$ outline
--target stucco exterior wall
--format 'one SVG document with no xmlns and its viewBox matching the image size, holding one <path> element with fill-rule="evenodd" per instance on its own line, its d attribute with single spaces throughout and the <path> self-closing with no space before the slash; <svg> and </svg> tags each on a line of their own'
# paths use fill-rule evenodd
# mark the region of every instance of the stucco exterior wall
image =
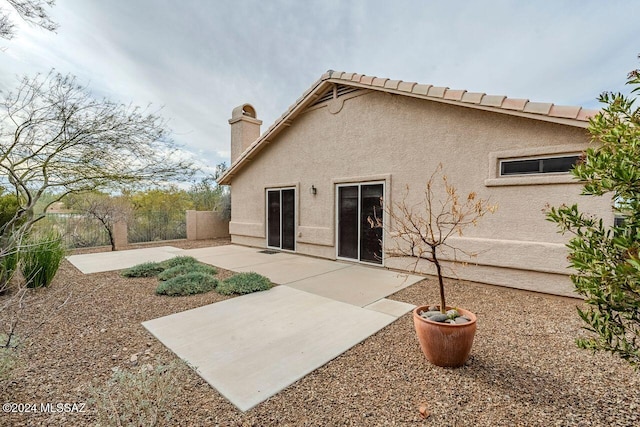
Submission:
<svg viewBox="0 0 640 427">
<path fill-rule="evenodd" d="M 474 191 L 499 206 L 497 212 L 482 219 L 477 227 L 468 229 L 463 237 L 456 238 L 456 245 L 466 250 L 480 253 L 472 261 L 480 266 L 457 267 L 450 275 L 482 282 L 567 295 L 571 293 L 563 236 L 558 234 L 554 225 L 546 220 L 542 210 L 548 205 L 579 202 L 582 209 L 604 216 L 607 221 L 614 222 L 607 200 L 579 196 L 580 187 L 566 175 L 554 175 L 499 178 L 497 163 L 499 158 L 535 155 L 580 153 L 587 146 L 589 139 L 585 129 L 373 91 L 345 100 L 341 109 L 324 106 L 311 109 L 298 117 L 232 179 L 232 220 L 230 226 L 232 242 L 261 247 L 266 245 L 265 206 L 265 188 L 297 187 L 296 252 L 335 259 L 336 184 L 347 182 L 381 181 L 385 182 L 385 203 L 389 205 L 402 196 L 409 184 L 409 201 L 421 199 L 423 186 L 440 162 L 453 184 L 463 193 Z M 407 263 L 397 259 L 385 259 L 385 267 L 404 268 Z M 309 193 L 312 184 L 318 190 L 316 195 Z"/>
</svg>

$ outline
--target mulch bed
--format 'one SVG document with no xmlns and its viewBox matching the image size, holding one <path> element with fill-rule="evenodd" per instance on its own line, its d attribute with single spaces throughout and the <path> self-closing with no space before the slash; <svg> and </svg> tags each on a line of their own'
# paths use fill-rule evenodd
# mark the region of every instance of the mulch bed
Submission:
<svg viewBox="0 0 640 427">
<path fill-rule="evenodd" d="M 171 403 L 172 418 L 167 425 L 271 426 L 419 425 L 434 426 L 568 426 L 640 426 L 640 374 L 615 356 L 586 352 L 575 347 L 574 339 L 583 333 L 575 308 L 581 301 L 468 282 L 448 280 L 448 301 L 478 314 L 478 329 L 470 361 L 461 369 L 444 369 L 431 366 L 421 353 L 415 337 L 410 313 L 245 414 L 239 411 L 190 369 L 179 369 L 179 397 Z M 69 302 L 31 335 L 21 350 L 22 365 L 14 372 L 13 379 L 0 387 L 3 403 L 68 403 L 89 402 L 88 385 L 107 382 L 114 368 L 133 369 L 141 363 L 169 363 L 177 358 L 140 325 L 144 321 L 227 299 L 213 292 L 189 297 L 155 296 L 156 279 L 127 279 L 114 272 L 83 275 L 65 260 L 51 288 L 38 291 L 42 304 L 30 304 L 26 310 L 27 318 L 36 319 L 48 307 L 70 296 Z M 95 425 L 95 408 L 88 404 L 84 413 L 33 413 L 0 415 L 0 425 Z M 429 278 L 394 294 L 391 298 L 416 305 L 437 302 L 437 282 Z M 157 244 L 188 248 L 227 244 L 226 239 L 196 242 L 176 241 Z M 418 408 L 425 406 L 429 416 L 423 420 Z M 226 278 L 233 273 L 220 269 L 219 277 Z"/>
</svg>

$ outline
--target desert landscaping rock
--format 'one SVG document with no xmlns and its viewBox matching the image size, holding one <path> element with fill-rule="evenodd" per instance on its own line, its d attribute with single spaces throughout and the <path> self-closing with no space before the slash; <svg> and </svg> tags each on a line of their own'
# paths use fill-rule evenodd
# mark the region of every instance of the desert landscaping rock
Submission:
<svg viewBox="0 0 640 427">
<path fill-rule="evenodd" d="M 458 324 L 462 324 L 467 323 L 470 321 L 468 318 L 461 316 L 454 318 L 454 323 Z"/>
<path fill-rule="evenodd" d="M 429 317 L 429 320 L 437 322 L 444 322 L 448 320 L 450 318 L 445 314 L 439 313 Z"/>
<path fill-rule="evenodd" d="M 460 369 L 436 368 L 426 360 L 417 343 L 411 312 L 248 412 L 243 414 L 194 372 L 186 368 L 179 371 L 180 397 L 171 403 L 172 418 L 162 425 L 177 426 L 452 426 L 637 426 L 640 407 L 640 375 L 623 361 L 608 354 L 595 354 L 576 348 L 574 340 L 585 333 L 575 308 L 581 301 L 467 282 L 447 280 L 447 295 L 450 302 L 478 315 L 478 327 L 470 360 Z M 173 362 L 177 358 L 148 333 L 140 322 L 227 299 L 213 292 L 168 300 L 154 294 L 157 279 L 122 279 L 117 272 L 83 275 L 65 261 L 51 287 L 38 292 L 63 302 L 70 290 L 73 299 L 40 328 L 21 352 L 24 361 L 11 381 L 1 383 L 0 398 L 5 402 L 87 402 L 87 412 L 77 414 L 51 413 L 0 414 L 0 426 L 95 426 L 95 408 L 89 401 L 89 385 L 94 381 L 106 383 L 116 368 L 126 371 Z M 388 297 L 418 306 L 438 298 L 437 280 L 429 278 Z M 224 244 L 228 241 L 171 242 L 172 246 L 187 248 Z M 24 315 L 35 320 L 41 307 L 30 305 Z M 138 366 L 132 367 L 128 358 L 138 352 Z M 217 276 L 223 279 L 233 274 L 221 269 Z M 148 361 L 142 354 L 146 348 L 154 355 Z M 430 415 L 425 420 L 419 411 L 423 406 Z M 505 322 L 509 318 L 521 320 Z"/>
</svg>

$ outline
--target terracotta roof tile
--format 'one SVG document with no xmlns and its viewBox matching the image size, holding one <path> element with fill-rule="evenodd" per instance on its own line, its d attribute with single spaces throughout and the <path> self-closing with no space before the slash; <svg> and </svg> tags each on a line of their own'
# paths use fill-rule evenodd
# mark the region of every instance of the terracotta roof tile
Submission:
<svg viewBox="0 0 640 427">
<path fill-rule="evenodd" d="M 417 83 L 413 82 L 400 82 L 398 86 L 398 90 L 406 92 L 411 92 L 413 88 Z"/>
<path fill-rule="evenodd" d="M 466 93 L 466 90 L 453 90 L 447 89 L 444 95 L 444 99 L 460 101 L 465 93 Z"/>
<path fill-rule="evenodd" d="M 399 84 L 403 81 L 399 80 L 387 80 L 384 86 L 386 88 L 393 89 L 397 89 Z"/>
<path fill-rule="evenodd" d="M 368 85 L 371 85 L 375 77 L 373 76 L 369 76 L 363 75 L 361 79 L 360 78 L 360 83 Z"/>
<path fill-rule="evenodd" d="M 426 94 L 430 97 L 432 97 L 443 98 L 446 90 L 449 88 L 447 87 L 440 87 L 432 86 L 429 90 L 428 94 Z"/>
<path fill-rule="evenodd" d="M 371 86 L 384 87 L 385 83 L 390 79 L 384 78 L 376 78 L 378 77 L 374 78 L 371 84 L 373 85 Z"/>
<path fill-rule="evenodd" d="M 485 95 L 482 99 L 480 105 L 496 107 L 501 107 L 502 104 L 506 96 L 496 95 Z"/>
<path fill-rule="evenodd" d="M 598 110 L 586 109 L 582 108 L 576 118 L 578 120 L 587 121 L 591 118 L 598 114 L 599 112 Z"/>
<path fill-rule="evenodd" d="M 553 105 L 549 111 L 548 115 L 554 117 L 576 119 L 582 107 L 574 106 L 563 106 Z"/>
<path fill-rule="evenodd" d="M 325 80 L 331 78 L 332 76 L 333 71 L 332 70 L 328 70 L 328 71 L 323 74 L 322 73 L 321 80 Z"/>
<path fill-rule="evenodd" d="M 345 80 L 351 80 L 355 73 L 343 73 L 342 79 Z"/>
<path fill-rule="evenodd" d="M 506 98 L 503 102 L 501 106 L 501 108 L 512 110 L 521 111 L 523 111 L 527 103 L 529 102 L 528 99 Z"/>
<path fill-rule="evenodd" d="M 523 111 L 527 113 L 547 115 L 553 105 L 552 103 L 530 102 L 528 102 L 525 107 Z"/>
<path fill-rule="evenodd" d="M 413 88 L 411 92 L 416 94 L 427 95 L 428 92 L 432 85 L 424 84 L 416 84 Z"/>
<path fill-rule="evenodd" d="M 463 96 L 462 97 L 461 101 L 467 103 L 480 104 L 481 101 L 485 93 L 471 92 L 465 92 Z"/>
<path fill-rule="evenodd" d="M 360 79 L 364 76 L 361 74 L 354 73 L 351 78 L 351 81 L 358 82 L 360 82 Z"/>
</svg>

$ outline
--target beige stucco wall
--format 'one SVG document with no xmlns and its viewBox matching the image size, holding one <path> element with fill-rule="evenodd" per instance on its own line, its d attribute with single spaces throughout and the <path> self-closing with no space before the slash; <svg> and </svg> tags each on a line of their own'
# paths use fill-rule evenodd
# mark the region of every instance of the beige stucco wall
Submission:
<svg viewBox="0 0 640 427">
<path fill-rule="evenodd" d="M 186 217 L 187 239 L 190 240 L 199 240 L 216 238 L 229 236 L 229 220 L 224 218 L 223 213 L 212 211 L 206 211 L 186 210 Z"/>
<path fill-rule="evenodd" d="M 406 185 L 410 185 L 410 199 L 419 197 L 423 186 L 439 163 L 443 163 L 445 172 L 462 193 L 473 191 L 500 206 L 496 213 L 483 219 L 478 227 L 472 228 L 454 242 L 462 248 L 480 253 L 473 261 L 481 266 L 458 267 L 450 275 L 482 282 L 562 294 L 571 294 L 563 236 L 558 234 L 554 225 L 546 221 L 542 211 L 548 205 L 579 202 L 584 210 L 602 215 L 609 221 L 614 221 L 606 200 L 579 196 L 580 187 L 566 175 L 510 178 L 497 178 L 497 158 L 532 155 L 576 153 L 586 148 L 588 137 L 585 129 L 378 92 L 369 92 L 345 101 L 341 109 L 317 107 L 302 114 L 232 179 L 232 221 L 229 228 L 234 243 L 265 247 L 265 188 L 293 185 L 297 190 L 297 252 L 335 259 L 335 184 L 344 182 L 385 181 L 385 203 L 392 203 L 404 193 Z M 385 267 L 403 268 L 407 263 L 397 259 L 385 259 Z M 315 196 L 308 191 L 313 184 L 318 189 Z"/>
</svg>

